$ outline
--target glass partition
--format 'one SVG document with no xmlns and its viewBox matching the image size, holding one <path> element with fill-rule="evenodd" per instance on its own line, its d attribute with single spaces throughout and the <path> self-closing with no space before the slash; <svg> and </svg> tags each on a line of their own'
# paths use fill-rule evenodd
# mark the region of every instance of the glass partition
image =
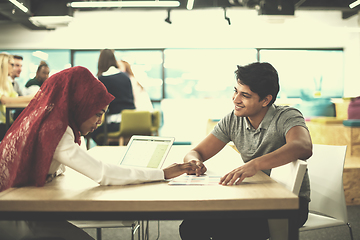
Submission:
<svg viewBox="0 0 360 240">
<path fill-rule="evenodd" d="M 162 93 L 163 83 L 163 68 L 162 64 L 163 64 L 162 50 L 115 50 L 115 56 L 117 60 L 122 60 L 126 61 L 130 64 L 135 77 L 142 85 L 146 90 L 152 100 L 156 100 L 160 101 L 163 97 Z M 87 67 L 95 76 L 97 73 L 97 67 L 100 50 L 74 50 L 73 52 L 74 66 L 82 66 Z"/>
<path fill-rule="evenodd" d="M 278 71 L 280 83 L 280 97 L 303 98 L 303 99 L 316 97 L 329 98 L 339 98 L 343 97 L 344 87 L 344 61 L 343 50 L 333 50 L 329 49 L 321 50 L 274 50 L 260 50 L 260 61 L 271 63 Z"/>
<path fill-rule="evenodd" d="M 50 72 L 49 76 L 71 66 L 70 50 L 0 50 L 0 52 L 6 52 L 13 55 L 19 55 L 23 57 L 23 64 L 22 71 L 19 78 L 16 78 L 16 80 L 19 84 L 20 88 L 24 88 L 28 80 L 34 78 L 36 74 L 37 69 L 39 65 L 42 60 L 46 62 L 49 66 Z"/>
<path fill-rule="evenodd" d="M 227 98 L 232 95 L 235 78 L 236 65 L 244 65 L 256 61 L 269 62 L 278 70 L 280 81 L 280 97 L 297 98 L 311 97 L 315 95 L 327 98 L 343 98 L 344 86 L 344 54 L 342 49 L 253 49 L 159 49 L 137 50 L 115 50 L 116 58 L 129 62 L 137 80 L 143 85 L 154 103 L 158 103 L 164 98 L 180 99 L 185 98 Z M 27 81 L 35 76 L 37 68 L 41 60 L 46 61 L 50 68 L 50 75 L 71 66 L 71 59 L 74 66 L 86 66 L 95 76 L 97 72 L 97 63 L 100 50 L 28 50 L 5 50 L 0 51 L 23 56 L 23 71 L 17 80 L 23 89 Z"/>
<path fill-rule="evenodd" d="M 235 76 L 234 72 L 237 65 L 243 65 L 257 61 L 257 49 L 165 49 L 164 54 L 165 82 L 165 98 L 230 98 L 233 93 L 233 89 L 235 81 Z"/>
</svg>

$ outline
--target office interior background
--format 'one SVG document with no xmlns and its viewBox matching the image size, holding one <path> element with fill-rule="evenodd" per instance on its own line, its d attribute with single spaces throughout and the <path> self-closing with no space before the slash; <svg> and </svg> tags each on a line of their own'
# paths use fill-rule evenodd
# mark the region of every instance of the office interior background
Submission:
<svg viewBox="0 0 360 240">
<path fill-rule="evenodd" d="M 358 67 L 360 63 L 360 36 L 359 15 L 357 11 L 345 17 L 342 9 L 330 8 L 301 9 L 300 0 L 292 15 L 272 15 L 260 14 L 258 9 L 235 5 L 225 8 L 219 6 L 188 9 L 184 8 L 161 9 L 105 8 L 88 11 L 73 10 L 70 17 L 61 22 L 49 22 L 39 28 L 27 26 L 18 21 L 0 20 L 0 50 L 24 56 L 23 70 L 19 79 L 20 86 L 24 86 L 28 79 L 33 78 L 40 60 L 45 60 L 50 66 L 50 75 L 72 66 L 85 66 L 95 75 L 97 70 L 97 62 L 100 50 L 104 48 L 114 49 L 118 60 L 122 59 L 131 63 L 136 79 L 145 87 L 155 107 L 163 112 L 161 134 L 175 136 L 178 141 L 197 141 L 205 135 L 205 127 L 207 119 L 218 119 L 232 110 L 231 98 L 235 81 L 236 65 L 243 65 L 257 61 L 269 61 L 279 72 L 281 88 L 277 102 L 295 104 L 320 90 L 322 98 L 328 98 L 336 101 L 344 97 L 360 96 Z M 10 2 L 2 0 L 1 7 Z M 20 1 L 26 6 L 30 1 Z M 56 1 L 66 5 L 65 1 Z M 21 11 L 13 6 L 16 12 Z"/>
</svg>

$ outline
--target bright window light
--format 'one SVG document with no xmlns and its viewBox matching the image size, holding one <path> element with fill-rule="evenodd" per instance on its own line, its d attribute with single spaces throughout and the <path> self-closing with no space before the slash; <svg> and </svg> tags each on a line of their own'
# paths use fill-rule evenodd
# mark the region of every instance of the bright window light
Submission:
<svg viewBox="0 0 360 240">
<path fill-rule="evenodd" d="M 91 8 L 112 7 L 176 7 L 180 6 L 180 2 L 178 1 L 98 1 L 94 2 L 72 2 L 67 5 L 73 8 Z"/>
</svg>

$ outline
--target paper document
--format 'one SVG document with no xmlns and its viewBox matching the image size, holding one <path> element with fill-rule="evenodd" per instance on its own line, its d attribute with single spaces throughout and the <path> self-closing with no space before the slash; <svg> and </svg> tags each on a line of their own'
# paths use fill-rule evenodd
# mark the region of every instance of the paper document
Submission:
<svg viewBox="0 0 360 240">
<path fill-rule="evenodd" d="M 194 175 L 185 175 L 172 179 L 169 183 L 169 185 L 218 185 L 221 177 L 219 176 L 210 176 L 206 175 L 198 176 L 198 177 Z"/>
</svg>

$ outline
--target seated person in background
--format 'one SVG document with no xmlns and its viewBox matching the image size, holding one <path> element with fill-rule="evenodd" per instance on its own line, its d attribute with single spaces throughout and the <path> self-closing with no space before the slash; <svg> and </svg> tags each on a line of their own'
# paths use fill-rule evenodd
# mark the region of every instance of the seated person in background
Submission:
<svg viewBox="0 0 360 240">
<path fill-rule="evenodd" d="M 352 99 L 348 106 L 348 118 L 349 120 L 360 119 L 360 96 L 357 97 Z"/>
<path fill-rule="evenodd" d="M 36 76 L 32 79 L 31 79 L 26 83 L 24 93 L 26 95 L 34 95 L 40 88 L 44 82 L 48 79 L 50 70 L 49 67 L 45 61 L 41 61 L 37 69 Z"/>
<path fill-rule="evenodd" d="M 148 94 L 144 88 L 135 77 L 133 72 L 129 63 L 123 60 L 119 60 L 118 63 L 120 70 L 128 75 L 131 81 L 133 90 L 134 100 L 135 106 L 137 110 L 144 110 L 152 112 L 153 111 L 153 107 L 150 98 Z"/>
<path fill-rule="evenodd" d="M 119 131 L 120 127 L 121 117 L 121 111 L 125 109 L 135 109 L 134 99 L 133 94 L 131 81 L 125 73 L 121 72 L 119 68 L 114 54 L 114 50 L 107 49 L 103 49 L 100 53 L 98 63 L 98 71 L 97 76 L 100 81 L 104 84 L 107 89 L 115 98 L 109 105 L 109 111 L 107 117 L 107 132 L 115 132 Z M 98 135 L 104 133 L 104 126 L 100 126 L 98 129 L 91 134 L 92 139 L 96 142 L 97 145 L 103 145 L 103 139 L 98 137 Z"/>
<path fill-rule="evenodd" d="M 3 156 L 0 160 L 1 169 L 6 169 L 6 171 L 0 171 L 0 192 L 12 187 L 31 186 L 36 186 L 40 187 L 65 170 L 65 165 L 88 177 L 101 185 L 121 185 L 164 180 L 195 171 L 196 166 L 191 163 L 174 164 L 162 169 L 136 168 L 122 167 L 118 165 L 107 164 L 91 157 L 81 143 L 81 136 L 95 130 L 100 123 L 102 116 L 107 109 L 108 105 L 114 98 L 100 81 L 94 77 L 88 69 L 81 67 L 73 67 L 52 75 L 42 86 L 32 101 L 10 128 L 0 146 L 0 155 Z M 4 231 L 1 235 L 16 233 L 18 228 L 22 228 L 24 235 L 22 239 L 41 236 L 45 239 L 45 237 L 57 237 L 65 239 L 93 239 L 83 231 L 64 221 L 50 221 L 46 223 L 34 221 L 16 221 L 22 224 L 11 224 L 15 221 L 0 221 L 0 229 Z M 4 223 L 8 228 L 1 228 Z M 22 226 L 30 226 L 23 229 Z M 40 235 L 32 236 L 36 233 Z M 48 235 L 44 236 L 45 231 Z"/>
<path fill-rule="evenodd" d="M 234 110 L 221 120 L 207 137 L 185 156 L 184 162 L 192 162 L 199 166 L 196 176 L 206 173 L 205 161 L 219 152 L 228 142 L 233 141 L 245 164 L 228 173 L 219 180 L 222 185 L 240 184 L 246 178 L 255 175 L 258 171 L 262 171 L 269 175 L 271 169 L 288 163 L 298 159 L 307 160 L 312 154 L 312 142 L 302 114 L 296 108 L 274 105 L 279 89 L 278 75 L 276 70 L 268 63 L 255 62 L 246 66 L 239 66 L 235 72 L 237 81 L 233 98 Z M 269 238 L 268 219 L 248 219 L 185 219 L 180 227 L 180 235 L 183 240 L 192 239 L 232 239 L 234 235 L 239 239 L 250 240 L 248 239 L 264 240 Z M 310 199 L 310 189 L 308 173 L 306 171 L 299 195 L 299 215 L 297 227 L 301 227 L 306 222 L 308 215 L 308 206 Z"/>
<path fill-rule="evenodd" d="M 18 97 L 18 95 L 13 88 L 11 79 L 10 75 L 13 71 L 14 63 L 14 58 L 10 55 L 6 53 L 0 53 L 0 141 L 2 140 L 7 130 L 6 127 L 6 104 L 17 103 L 29 103 L 33 96 L 24 96 Z"/>
</svg>

